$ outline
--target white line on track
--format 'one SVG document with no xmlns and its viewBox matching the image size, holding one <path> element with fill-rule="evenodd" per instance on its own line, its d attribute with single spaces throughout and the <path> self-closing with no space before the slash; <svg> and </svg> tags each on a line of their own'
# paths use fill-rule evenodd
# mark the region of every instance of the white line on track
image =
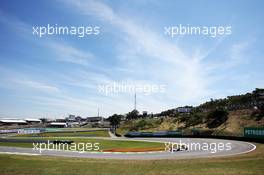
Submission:
<svg viewBox="0 0 264 175">
<path fill-rule="evenodd" d="M 25 153 L 15 152 L 0 152 L 0 154 L 8 154 L 21 155 L 25 155 L 36 156 L 40 156 L 41 154 Z"/>
</svg>

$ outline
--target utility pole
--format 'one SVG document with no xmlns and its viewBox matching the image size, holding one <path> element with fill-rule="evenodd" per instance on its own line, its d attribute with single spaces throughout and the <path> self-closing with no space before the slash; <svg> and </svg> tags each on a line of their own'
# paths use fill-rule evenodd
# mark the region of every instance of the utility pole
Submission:
<svg viewBox="0 0 264 175">
<path fill-rule="evenodd" d="M 134 110 L 136 110 L 137 101 L 136 100 L 136 94 L 135 92 L 134 101 Z"/>
</svg>

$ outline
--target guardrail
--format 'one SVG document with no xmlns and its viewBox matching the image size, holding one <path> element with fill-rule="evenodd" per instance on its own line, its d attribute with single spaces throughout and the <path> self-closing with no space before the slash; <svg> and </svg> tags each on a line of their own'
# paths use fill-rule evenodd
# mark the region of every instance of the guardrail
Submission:
<svg viewBox="0 0 264 175">
<path fill-rule="evenodd" d="M 169 137 L 176 138 L 204 138 L 221 139 L 234 140 L 243 141 L 260 143 L 264 143 L 264 139 L 262 138 L 243 137 L 235 136 L 229 136 L 211 135 L 186 135 L 184 134 L 180 131 L 163 131 L 161 132 L 129 132 L 124 135 L 126 137 L 157 137 L 161 138 L 161 137 L 165 138 Z"/>
</svg>

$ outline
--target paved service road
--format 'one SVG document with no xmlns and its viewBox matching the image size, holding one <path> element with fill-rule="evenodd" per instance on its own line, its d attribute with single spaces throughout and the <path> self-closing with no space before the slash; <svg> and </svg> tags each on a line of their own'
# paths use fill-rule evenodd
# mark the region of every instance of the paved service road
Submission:
<svg viewBox="0 0 264 175">
<path fill-rule="evenodd" d="M 26 148 L 12 147 L 0 146 L 0 153 L 14 154 L 29 155 L 37 155 L 56 156 L 69 157 L 90 158 L 113 159 L 129 159 L 133 160 L 138 159 L 150 160 L 161 159 L 186 159 L 199 158 L 214 157 L 235 155 L 240 154 L 247 153 L 254 150 L 256 147 L 255 145 L 247 142 L 236 141 L 232 140 L 213 139 L 185 138 L 128 138 L 118 139 L 110 138 L 113 140 L 141 140 L 155 142 L 163 142 L 163 143 L 167 142 L 180 143 L 190 144 L 203 145 L 203 148 L 206 145 L 212 146 L 211 149 L 202 150 L 197 147 L 193 146 L 192 149 L 189 144 L 189 150 L 185 151 L 169 152 L 162 151 L 158 152 L 131 153 L 120 153 L 84 152 L 84 153 L 69 151 L 63 151 L 47 150 L 40 152 L 31 148 Z M 215 149 L 215 145 L 221 146 L 220 151 L 219 150 L 214 153 Z M 230 150 L 226 149 L 227 147 L 223 151 L 223 145 L 229 145 L 231 149 Z M 165 143 L 163 147 L 165 148 Z"/>
</svg>

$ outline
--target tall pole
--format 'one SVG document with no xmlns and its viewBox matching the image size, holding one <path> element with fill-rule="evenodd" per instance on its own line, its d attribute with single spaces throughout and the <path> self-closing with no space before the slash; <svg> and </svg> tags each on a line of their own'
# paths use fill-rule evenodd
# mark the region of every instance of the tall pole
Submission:
<svg viewBox="0 0 264 175">
<path fill-rule="evenodd" d="M 137 106 L 136 97 L 136 92 L 134 98 L 135 98 L 134 101 L 134 108 L 136 111 L 136 104 Z"/>
<path fill-rule="evenodd" d="M 98 109 L 98 118 L 99 116 L 99 107 Z"/>
</svg>

